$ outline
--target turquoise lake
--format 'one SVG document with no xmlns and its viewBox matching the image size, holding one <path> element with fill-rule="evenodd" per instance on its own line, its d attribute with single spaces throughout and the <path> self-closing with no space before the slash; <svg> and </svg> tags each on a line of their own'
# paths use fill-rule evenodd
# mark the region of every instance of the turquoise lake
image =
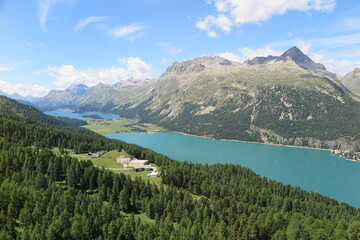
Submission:
<svg viewBox="0 0 360 240">
<path fill-rule="evenodd" d="M 57 110 L 46 111 L 43 113 L 50 115 L 66 117 L 79 119 L 83 119 L 86 118 L 82 116 L 87 115 L 92 115 L 96 114 L 105 119 L 118 119 L 119 117 L 118 115 L 102 113 L 98 112 L 86 112 L 78 113 L 73 111 L 75 110 L 67 109 L 55 109 Z"/>
<path fill-rule="evenodd" d="M 181 161 L 187 160 L 196 163 L 206 163 L 210 164 L 219 163 L 228 163 L 237 164 L 251 169 L 256 173 L 283 183 L 295 186 L 299 186 L 303 189 L 320 193 L 335 199 L 340 202 L 343 201 L 360 208 L 360 163 L 346 160 L 332 155 L 329 151 L 262 144 L 217 140 L 168 132 L 156 132 L 151 134 L 141 133 L 115 133 L 106 136 L 110 138 L 118 139 L 145 147 L 166 155 L 173 159 Z"/>
</svg>

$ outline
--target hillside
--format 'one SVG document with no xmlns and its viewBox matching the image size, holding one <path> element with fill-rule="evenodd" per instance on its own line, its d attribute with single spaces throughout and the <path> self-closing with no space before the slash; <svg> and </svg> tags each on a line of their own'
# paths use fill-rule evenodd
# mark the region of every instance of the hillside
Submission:
<svg viewBox="0 0 360 240">
<path fill-rule="evenodd" d="M 0 115 L 0 167 L 0 239 L 171 239 L 315 239 L 357 239 L 359 235 L 360 213 L 358 209 L 312 192 L 309 192 L 260 177 L 250 170 L 239 166 L 223 164 L 205 165 L 174 161 L 147 149 L 117 141 L 106 140 L 68 131 L 58 129 L 17 116 Z M 69 157 L 64 148 L 80 152 L 85 151 L 111 150 L 124 151 L 137 158 L 144 157 L 161 168 L 162 184 L 158 186 L 140 179 L 94 167 L 90 161 L 82 161 Z M 59 154 L 52 151 L 53 147 L 59 147 Z"/>
<path fill-rule="evenodd" d="M 155 123 L 172 130 L 217 138 L 221 138 L 305 146 L 339 148 L 354 148 L 359 145 L 360 133 L 359 123 L 360 115 L 360 104 L 352 98 L 351 93 L 330 73 L 321 65 L 315 63 L 298 49 L 293 48 L 282 55 L 271 60 L 256 64 L 241 64 L 228 61 L 219 57 L 205 57 L 183 62 L 177 62 L 170 66 L 157 82 L 148 87 L 138 98 L 125 101 L 113 102 L 115 106 L 111 110 L 126 117 L 138 118 L 142 121 Z"/>
<path fill-rule="evenodd" d="M 355 68 L 353 71 L 347 74 L 342 78 L 341 77 L 341 82 L 352 92 L 357 95 L 360 96 L 360 68 Z"/>
<path fill-rule="evenodd" d="M 327 148 L 359 149 L 360 145 L 360 105 L 351 92 L 339 81 L 335 75 L 327 71 L 323 65 L 314 62 L 297 48 L 293 47 L 279 56 L 257 57 L 242 64 L 230 61 L 217 56 L 213 57 L 199 57 L 192 60 L 173 63 L 158 79 L 139 81 L 131 79 L 112 85 L 99 84 L 91 88 L 76 101 L 76 109 L 80 111 L 95 111 L 112 112 L 128 118 L 135 118 L 142 122 L 151 122 L 171 130 L 209 137 L 281 144 Z"/>
<path fill-rule="evenodd" d="M 16 101 L 4 96 L 0 96 L 0 114 L 5 114 L 12 115 L 29 118 L 34 121 L 53 126 L 57 128 L 70 130 L 72 131 L 81 133 L 93 136 L 101 136 L 87 129 L 74 127 L 75 126 L 79 126 L 86 125 L 86 121 L 82 120 L 64 117 L 56 116 L 52 116 L 45 114 L 36 108 Z"/>
<path fill-rule="evenodd" d="M 50 116 L 43 113 L 39 110 L 31 106 L 21 103 L 17 102 L 17 101 L 4 96 L 0 96 L 0 113 L 20 116 L 30 118 L 35 121 L 51 125 L 62 126 L 68 125 L 61 121 L 58 120 L 54 117 Z"/>
</svg>

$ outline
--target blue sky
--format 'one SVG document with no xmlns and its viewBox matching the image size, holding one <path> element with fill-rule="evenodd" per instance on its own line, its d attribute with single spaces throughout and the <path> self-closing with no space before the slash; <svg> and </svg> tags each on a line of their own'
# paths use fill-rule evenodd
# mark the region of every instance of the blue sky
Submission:
<svg viewBox="0 0 360 240">
<path fill-rule="evenodd" d="M 74 83 L 84 83 L 92 87 L 100 82 L 111 84 L 132 77 L 139 79 L 159 76 L 172 62 L 191 59 L 198 56 L 219 55 L 229 59 L 242 62 L 255 56 L 278 55 L 292 46 L 296 45 L 317 62 L 323 63 L 328 70 L 340 74 L 344 74 L 360 66 L 360 1 L 350 0 L 188 0 L 27 0 L 0 0 L 0 90 L 12 94 L 43 96 L 51 89 L 63 89 Z"/>
</svg>

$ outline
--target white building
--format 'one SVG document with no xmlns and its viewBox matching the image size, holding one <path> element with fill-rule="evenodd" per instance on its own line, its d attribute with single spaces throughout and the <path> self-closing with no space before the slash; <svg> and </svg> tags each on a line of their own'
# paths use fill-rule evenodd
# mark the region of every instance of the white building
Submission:
<svg viewBox="0 0 360 240">
<path fill-rule="evenodd" d="M 159 177 L 159 172 L 153 172 L 148 174 L 147 173 L 147 177 Z"/>
</svg>

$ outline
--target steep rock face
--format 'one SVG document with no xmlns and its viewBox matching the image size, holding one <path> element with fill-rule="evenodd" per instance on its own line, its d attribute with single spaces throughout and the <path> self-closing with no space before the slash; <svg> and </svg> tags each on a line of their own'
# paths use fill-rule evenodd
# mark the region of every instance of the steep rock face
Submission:
<svg viewBox="0 0 360 240">
<path fill-rule="evenodd" d="M 286 61 L 290 59 L 292 60 L 301 67 L 312 72 L 317 73 L 323 73 L 327 70 L 325 68 L 322 64 L 316 63 L 315 63 L 306 55 L 301 52 L 301 50 L 296 47 L 292 47 L 274 60 L 277 61 Z"/>
<path fill-rule="evenodd" d="M 162 77 L 173 74 L 178 74 L 176 75 L 185 74 L 198 73 L 205 70 L 217 68 L 219 66 L 231 66 L 235 64 L 235 63 L 225 59 L 218 56 L 208 56 L 204 57 L 198 57 L 192 60 L 184 61 L 180 62 L 176 62 L 171 65 L 162 76 Z"/>
<path fill-rule="evenodd" d="M 346 87 L 352 92 L 357 95 L 360 96 L 360 68 L 355 68 L 353 71 L 347 74 L 342 78 L 341 79 L 342 84 Z"/>
<path fill-rule="evenodd" d="M 52 108 L 73 107 L 75 103 L 81 96 L 87 92 L 88 88 L 86 85 L 82 84 L 74 84 L 76 85 L 72 85 L 65 90 L 63 91 L 57 90 L 53 90 L 47 95 L 46 96 L 39 99 L 35 102 L 36 105 L 43 109 L 50 108 Z"/>
<path fill-rule="evenodd" d="M 278 57 L 274 56 L 268 55 L 270 56 L 264 57 L 255 57 L 251 60 L 246 60 L 248 61 L 244 62 L 250 65 L 258 65 L 265 64 L 276 59 Z"/>
</svg>

